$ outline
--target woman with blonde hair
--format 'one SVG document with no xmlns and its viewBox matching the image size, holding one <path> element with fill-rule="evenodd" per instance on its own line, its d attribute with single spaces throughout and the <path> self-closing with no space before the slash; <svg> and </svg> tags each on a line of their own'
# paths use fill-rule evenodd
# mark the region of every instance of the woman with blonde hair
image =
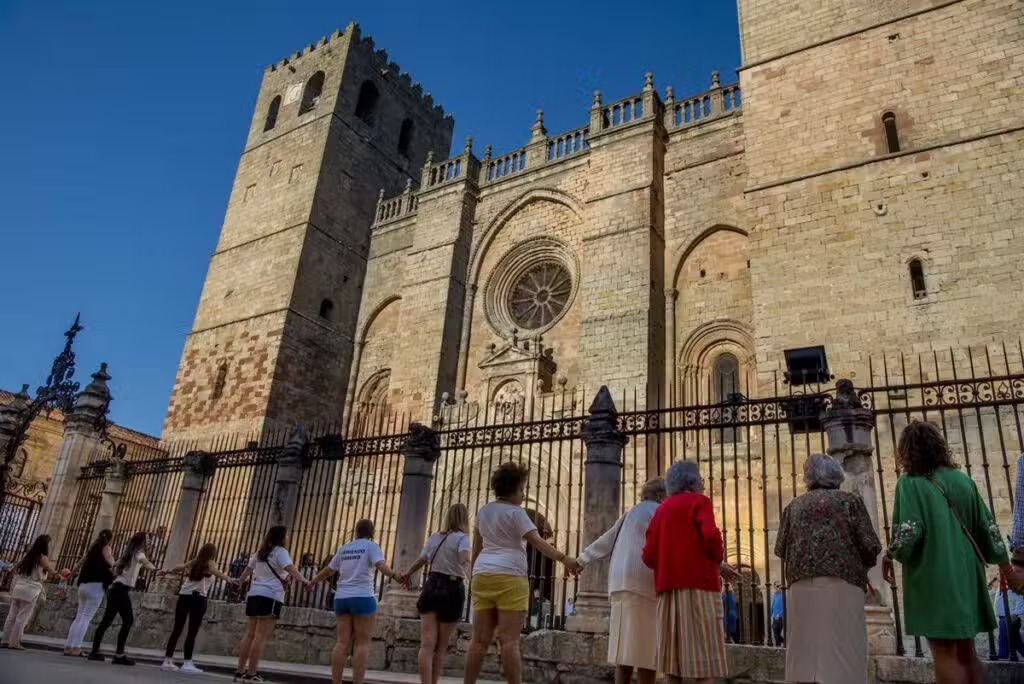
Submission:
<svg viewBox="0 0 1024 684">
<path fill-rule="evenodd" d="M 418 657 L 418 668 L 422 684 L 437 684 L 442 672 L 443 658 L 456 624 L 463 615 L 466 595 L 465 579 L 470 566 L 471 544 L 469 536 L 469 514 L 466 504 L 456 503 L 449 507 L 445 519 L 444 530 L 433 533 L 428 539 L 419 558 L 408 571 L 400 576 L 399 581 L 405 583 L 422 568 L 427 567 L 428 571 L 417 605 L 421 620 L 421 645 Z"/>
<path fill-rule="evenodd" d="M 17 650 L 24 650 L 21 641 L 25 629 L 34 609 L 37 600 L 43 590 L 43 583 L 52 568 L 48 557 L 49 551 L 50 535 L 41 535 L 35 541 L 26 555 L 15 567 L 15 579 L 10 594 L 10 605 L 3 631 L 3 637 L 6 647 Z"/>
</svg>

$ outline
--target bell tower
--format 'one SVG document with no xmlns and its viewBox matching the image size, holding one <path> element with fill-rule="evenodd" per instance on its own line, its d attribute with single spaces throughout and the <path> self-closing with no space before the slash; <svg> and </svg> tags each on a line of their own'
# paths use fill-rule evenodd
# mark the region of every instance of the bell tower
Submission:
<svg viewBox="0 0 1024 684">
<path fill-rule="evenodd" d="M 307 423 L 339 421 L 344 402 L 374 210 L 381 190 L 393 195 L 419 174 L 428 154 L 444 159 L 449 151 L 454 121 L 380 50 L 352 24 L 265 69 L 216 249 L 213 253 L 191 332 L 187 336 L 164 424 L 164 440 L 205 439 L 228 433 L 258 433 L 299 420 Z"/>
</svg>

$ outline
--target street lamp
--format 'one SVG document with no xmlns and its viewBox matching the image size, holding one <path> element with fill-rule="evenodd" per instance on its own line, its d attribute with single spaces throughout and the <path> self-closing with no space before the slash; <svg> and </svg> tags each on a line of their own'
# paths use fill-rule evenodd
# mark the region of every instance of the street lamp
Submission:
<svg viewBox="0 0 1024 684">
<path fill-rule="evenodd" d="M 0 407 L 0 438 L 7 438 L 0 455 L 0 510 L 2 512 L 11 465 L 26 437 L 31 424 L 41 413 L 58 409 L 66 416 L 72 412 L 76 396 L 79 390 L 79 383 L 72 380 L 75 372 L 75 354 L 72 348 L 76 335 L 85 328 L 80 325 L 80 313 L 64 335 L 66 339 L 64 349 L 54 360 L 46 384 L 38 388 L 34 400 L 28 393 L 28 384 L 24 385 L 11 403 Z"/>
</svg>

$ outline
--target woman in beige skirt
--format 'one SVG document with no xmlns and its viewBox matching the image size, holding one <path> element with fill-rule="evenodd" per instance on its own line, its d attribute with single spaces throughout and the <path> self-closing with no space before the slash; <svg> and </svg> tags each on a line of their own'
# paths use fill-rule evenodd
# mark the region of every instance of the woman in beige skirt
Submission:
<svg viewBox="0 0 1024 684">
<path fill-rule="evenodd" d="M 642 501 L 618 519 L 616 523 L 582 552 L 578 562 L 582 568 L 610 555 L 608 585 L 611 607 L 609 631 L 608 663 L 615 665 L 615 684 L 630 684 L 635 669 L 638 684 L 655 684 L 657 669 L 657 637 L 656 626 L 657 604 L 653 572 L 643 564 L 641 556 L 649 524 L 665 494 L 664 480 L 658 478 L 645 483 L 642 492 Z"/>
<path fill-rule="evenodd" d="M 653 570 L 658 601 L 657 637 L 660 668 L 672 684 L 684 678 L 696 680 L 697 684 L 712 684 L 714 680 L 729 675 L 726 659 L 720 572 L 723 559 L 723 539 L 715 521 L 712 502 L 703 492 L 703 483 L 696 462 L 684 461 L 672 465 L 665 477 L 668 497 L 658 508 L 649 526 L 642 555 L 644 563 Z"/>
<path fill-rule="evenodd" d="M 867 641 L 864 605 L 868 582 L 867 571 L 874 565 L 881 550 L 881 545 L 861 497 L 838 489 L 844 479 L 842 467 L 829 456 L 818 454 L 809 457 L 803 469 L 808 492 L 791 502 L 783 512 L 775 552 L 782 560 L 789 587 L 786 598 L 786 681 L 822 684 L 863 684 L 867 679 Z"/>
</svg>

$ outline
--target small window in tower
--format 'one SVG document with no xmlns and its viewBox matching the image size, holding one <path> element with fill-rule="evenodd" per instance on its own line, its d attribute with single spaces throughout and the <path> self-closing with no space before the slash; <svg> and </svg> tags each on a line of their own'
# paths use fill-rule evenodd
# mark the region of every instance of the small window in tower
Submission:
<svg viewBox="0 0 1024 684">
<path fill-rule="evenodd" d="M 398 152 L 402 155 L 408 157 L 414 129 L 414 125 L 412 119 L 406 119 L 402 121 L 398 145 Z"/>
<path fill-rule="evenodd" d="M 305 86 L 299 111 L 300 115 L 311 111 L 317 107 L 323 90 L 325 76 L 323 71 L 317 71 L 309 80 Z"/>
<path fill-rule="evenodd" d="M 900 146 L 898 133 L 895 114 L 891 112 L 886 112 L 882 117 L 882 121 L 884 129 L 886 144 L 888 153 L 892 154 L 900 151 Z"/>
<path fill-rule="evenodd" d="M 928 296 L 923 267 L 922 263 L 920 259 L 914 258 L 908 264 L 908 268 L 912 287 L 912 291 L 914 299 L 922 299 Z"/>
<path fill-rule="evenodd" d="M 355 111 L 355 116 L 370 125 L 372 125 L 374 114 L 379 97 L 379 92 L 375 85 L 369 81 L 364 81 L 361 87 Z"/>
<path fill-rule="evenodd" d="M 223 361 L 218 368 L 211 394 L 211 400 L 216 401 L 222 397 L 226 384 L 228 369 L 227 363 Z"/>
<path fill-rule="evenodd" d="M 329 299 L 323 299 L 320 305 L 319 312 L 320 317 L 327 320 L 331 320 L 331 317 L 333 309 L 333 302 Z"/>
<path fill-rule="evenodd" d="M 272 101 L 268 109 L 264 128 L 264 132 L 272 130 L 276 125 L 276 124 L 281 103 L 281 96 L 276 96 Z"/>
</svg>

